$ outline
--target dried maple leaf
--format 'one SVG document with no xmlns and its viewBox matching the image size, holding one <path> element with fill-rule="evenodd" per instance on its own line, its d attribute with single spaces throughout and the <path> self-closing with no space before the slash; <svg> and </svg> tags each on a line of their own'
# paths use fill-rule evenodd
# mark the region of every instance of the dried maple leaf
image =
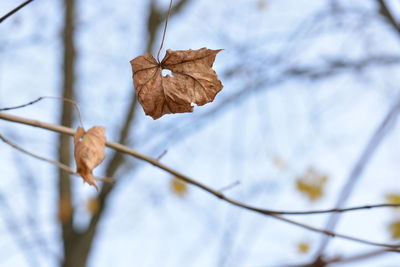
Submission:
<svg viewBox="0 0 400 267">
<path fill-rule="evenodd" d="M 105 127 L 95 126 L 85 132 L 83 128 L 79 127 L 74 135 L 74 154 L 77 167 L 77 173 L 80 174 L 84 181 L 91 185 L 95 186 L 98 190 L 93 173 L 93 169 L 99 165 L 103 161 L 105 156 L 104 153 L 105 144 L 106 140 L 105 135 Z"/>
<path fill-rule="evenodd" d="M 144 110 L 145 114 L 157 119 L 166 114 L 176 113 L 193 112 L 192 102 L 200 106 L 213 101 L 217 93 L 222 89 L 223 85 L 212 68 L 216 55 L 220 50 L 213 50 L 205 48 L 196 50 L 167 50 L 164 59 L 159 63 L 151 54 L 147 53 L 130 61 L 132 67 L 134 83 L 138 99 Z M 171 71 L 173 76 L 162 76 L 162 69 L 167 69 Z"/>
</svg>

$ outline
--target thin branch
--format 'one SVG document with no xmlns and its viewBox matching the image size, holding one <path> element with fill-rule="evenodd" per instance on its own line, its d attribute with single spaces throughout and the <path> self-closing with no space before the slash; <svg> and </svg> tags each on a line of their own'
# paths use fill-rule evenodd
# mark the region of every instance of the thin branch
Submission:
<svg viewBox="0 0 400 267">
<path fill-rule="evenodd" d="M 14 212 L 15 210 L 11 206 L 1 192 L 0 194 L 0 208 L 4 210 L 4 213 L 0 216 L 8 230 L 12 235 L 16 244 L 19 248 L 19 250 L 24 256 L 26 263 L 32 267 L 39 266 L 38 264 L 37 255 L 31 252 L 31 246 L 30 242 L 26 242 L 25 239 L 22 226 L 18 223 L 18 219 Z"/>
<path fill-rule="evenodd" d="M 400 24 L 396 21 L 395 17 L 389 9 L 386 4 L 384 0 L 377 0 L 377 1 L 379 5 L 379 13 L 386 18 L 390 25 L 399 33 L 400 33 Z"/>
<path fill-rule="evenodd" d="M 169 18 L 171 14 L 172 4 L 172 2 L 174 1 L 170 0 L 170 2 L 167 16 L 165 22 L 163 33 L 162 39 L 159 50 L 158 49 L 157 58 L 158 63 L 160 63 L 160 61 L 159 56 L 163 46 L 165 38 L 168 22 Z"/>
<path fill-rule="evenodd" d="M 0 112 L 3 111 L 13 110 L 16 109 L 27 107 L 27 106 L 32 105 L 44 99 L 52 99 L 64 101 L 69 103 L 73 104 L 76 109 L 78 117 L 80 124 L 80 126 L 84 128 L 83 120 L 81 114 L 79 106 L 74 100 L 66 98 L 60 97 L 47 96 L 43 96 L 38 98 L 37 99 L 32 101 L 25 104 L 20 105 L 11 107 L 1 108 L 0 107 Z"/>
<path fill-rule="evenodd" d="M 73 105 L 75 108 L 77 112 L 79 122 L 81 127 L 85 129 L 79 105 L 77 102 L 71 99 L 64 97 L 58 97 L 48 96 L 44 96 L 43 99 L 54 99 L 64 101 L 69 103 Z"/>
<path fill-rule="evenodd" d="M 33 153 L 25 149 L 14 143 L 0 134 L 0 139 L 7 144 L 21 152 L 26 154 L 37 159 L 47 162 L 71 174 L 78 176 L 81 176 L 71 168 L 68 166 L 60 162 L 43 157 Z M 104 182 L 114 183 L 116 181 L 114 178 L 106 177 L 96 177 L 96 181 L 97 180 Z"/>
<path fill-rule="evenodd" d="M 223 187 L 218 190 L 221 192 L 226 191 L 231 189 L 239 185 L 240 185 L 241 182 L 238 180 L 236 181 L 234 181 L 234 182 Z"/>
<path fill-rule="evenodd" d="M 394 127 L 398 116 L 400 112 L 400 99 L 399 97 L 389 110 L 372 135 L 365 147 L 348 176 L 347 180 L 338 196 L 335 206 L 335 208 L 341 208 L 345 203 L 350 196 L 354 189 L 357 182 L 362 176 L 364 170 L 383 141 L 388 134 Z M 338 223 L 340 217 L 340 213 L 332 213 L 329 217 L 325 227 L 326 230 L 333 231 Z M 318 250 L 317 251 L 317 259 L 322 256 L 323 252 L 329 243 L 331 239 L 324 237 L 322 240 Z"/>
<path fill-rule="evenodd" d="M 28 4 L 34 0 L 28 0 L 26 1 L 15 8 L 0 18 L 0 23 L 1 23 L 15 13 Z"/>
<path fill-rule="evenodd" d="M 174 144 L 177 140 L 181 141 L 183 137 L 187 137 L 195 132 L 200 127 L 204 126 L 209 119 L 215 119 L 220 116 L 234 104 L 238 105 L 244 101 L 250 96 L 267 90 L 271 90 L 277 86 L 291 79 L 327 79 L 348 71 L 361 71 L 370 68 L 386 66 L 396 66 L 400 64 L 400 56 L 396 54 L 388 55 L 373 56 L 354 61 L 352 60 L 345 61 L 337 60 L 329 60 L 323 65 L 292 67 L 282 71 L 281 75 L 272 78 L 268 74 L 258 80 L 251 81 L 244 85 L 242 89 L 237 91 L 226 97 L 219 104 L 212 107 L 205 111 L 194 121 L 189 122 L 182 126 L 176 127 L 176 125 L 168 125 L 166 128 L 168 132 L 163 134 L 160 140 L 156 145 L 152 146 L 150 150 L 157 148 L 166 141 L 170 144 Z M 239 68 L 236 66 L 227 70 L 223 76 L 227 79 L 239 73 L 235 72 L 239 69 L 243 71 L 252 71 L 256 73 L 261 73 L 262 69 L 255 69 L 255 70 Z M 146 140 L 141 140 L 142 144 Z"/>
<path fill-rule="evenodd" d="M 14 159 L 14 163 L 17 164 L 18 168 L 16 168 L 21 178 L 20 183 L 21 190 L 23 190 L 26 192 L 21 192 L 25 197 L 26 202 L 29 207 L 29 211 L 26 213 L 24 225 L 28 228 L 32 241 L 32 248 L 35 248 L 38 254 L 42 256 L 49 262 L 60 261 L 61 257 L 58 248 L 54 248 L 46 238 L 46 233 L 43 232 L 42 227 L 43 225 L 40 224 L 40 217 L 36 215 L 39 208 L 39 186 L 38 181 L 35 180 L 35 176 L 36 172 L 32 168 L 28 161 L 24 160 L 25 155 L 20 155 L 23 153 L 14 153 L 13 157 Z"/>
<path fill-rule="evenodd" d="M 357 261 L 364 260 L 374 257 L 381 256 L 388 252 L 393 252 L 392 250 L 388 249 L 379 249 L 371 251 L 370 251 L 357 254 L 345 257 L 336 257 L 329 259 L 325 260 L 325 262 L 328 266 L 328 264 L 339 263 L 348 263 Z"/>
<path fill-rule="evenodd" d="M 158 155 L 156 159 L 159 161 L 168 153 L 168 150 L 164 150 L 160 155 Z"/>
<path fill-rule="evenodd" d="M 161 163 L 155 159 L 140 153 L 118 143 L 106 141 L 106 146 L 125 154 L 129 155 L 147 162 L 158 168 L 163 170 L 171 174 L 185 182 L 195 186 L 213 195 L 218 198 L 235 206 L 267 216 L 272 217 L 290 224 L 298 226 L 308 230 L 326 235 L 332 237 L 336 237 L 364 244 L 369 245 L 389 248 L 393 250 L 400 251 L 400 245 L 389 244 L 376 242 L 371 241 L 326 230 L 318 228 L 292 220 L 277 214 L 274 214 L 267 210 L 254 207 L 230 198 L 220 192 L 205 185 Z M 75 132 L 73 129 L 66 127 L 37 121 L 19 117 L 12 115 L 0 113 L 0 119 L 11 121 L 45 129 L 72 136 Z"/>
<path fill-rule="evenodd" d="M 156 4 L 156 0 L 152 0 L 150 1 L 149 2 L 149 9 L 150 11 L 148 15 L 147 22 L 147 31 L 148 31 L 147 35 L 147 39 L 146 52 L 152 53 L 157 32 L 161 23 L 166 19 L 168 12 L 164 12 L 160 10 L 159 9 Z M 180 12 L 189 2 L 189 0 L 181 0 L 175 4 L 172 8 L 171 12 L 170 17 L 172 17 Z"/>
<path fill-rule="evenodd" d="M 0 112 L 3 111 L 13 110 L 16 109 L 23 108 L 30 105 L 34 104 L 42 100 L 43 98 L 44 97 L 41 97 L 37 98 L 38 99 L 32 101 L 25 104 L 20 105 L 11 107 L 1 108 L 0 107 Z"/>
</svg>

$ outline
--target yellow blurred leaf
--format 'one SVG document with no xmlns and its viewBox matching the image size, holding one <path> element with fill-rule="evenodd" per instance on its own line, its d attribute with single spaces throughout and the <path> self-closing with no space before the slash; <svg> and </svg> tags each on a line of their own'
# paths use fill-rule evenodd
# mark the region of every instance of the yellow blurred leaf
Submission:
<svg viewBox="0 0 400 267">
<path fill-rule="evenodd" d="M 393 222 L 389 225 L 389 229 L 391 236 L 392 239 L 399 239 L 400 237 L 400 220 L 398 220 Z"/>
<path fill-rule="evenodd" d="M 97 197 L 92 197 L 94 198 L 91 198 L 87 201 L 86 206 L 87 210 L 93 215 L 97 213 L 98 212 L 100 207 L 99 202 Z"/>
<path fill-rule="evenodd" d="M 187 183 L 183 182 L 183 181 L 175 177 L 173 177 L 170 182 L 170 188 L 173 193 L 180 197 L 182 197 L 186 196 L 187 192 L 188 192 Z"/>
<path fill-rule="evenodd" d="M 325 185 L 328 179 L 327 175 L 321 173 L 313 168 L 309 168 L 304 174 L 296 179 L 296 189 L 311 201 L 317 201 L 323 196 L 324 192 Z"/>
<path fill-rule="evenodd" d="M 392 193 L 391 194 L 387 194 L 385 197 L 389 203 L 394 204 L 400 204 L 400 194 Z"/>
<path fill-rule="evenodd" d="M 297 244 L 297 249 L 299 253 L 304 254 L 308 253 L 310 249 L 310 244 L 307 242 L 302 241 Z"/>
</svg>

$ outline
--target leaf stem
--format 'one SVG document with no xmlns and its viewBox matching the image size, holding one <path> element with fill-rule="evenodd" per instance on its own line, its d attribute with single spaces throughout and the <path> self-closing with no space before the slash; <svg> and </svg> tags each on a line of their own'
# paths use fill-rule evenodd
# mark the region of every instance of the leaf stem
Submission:
<svg viewBox="0 0 400 267">
<path fill-rule="evenodd" d="M 54 99 L 64 101 L 73 104 L 76 109 L 78 117 L 79 122 L 81 127 L 85 129 L 79 106 L 79 104 L 75 103 L 77 102 L 71 99 L 62 97 L 45 96 L 41 98 Z"/>
<path fill-rule="evenodd" d="M 165 22 L 163 33 L 162 39 L 159 50 L 158 49 L 157 57 L 157 61 L 160 65 L 160 58 L 159 60 L 160 53 L 162 49 L 164 43 L 167 27 L 169 18 L 171 14 L 172 6 L 172 4 L 173 0 L 170 0 L 170 2 L 167 16 Z"/>
</svg>

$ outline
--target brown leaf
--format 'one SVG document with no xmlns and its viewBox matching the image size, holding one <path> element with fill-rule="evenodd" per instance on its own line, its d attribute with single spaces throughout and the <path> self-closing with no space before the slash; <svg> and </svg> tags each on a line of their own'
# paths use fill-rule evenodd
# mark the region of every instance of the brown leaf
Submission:
<svg viewBox="0 0 400 267">
<path fill-rule="evenodd" d="M 86 183 L 95 186 L 98 190 L 93 173 L 93 169 L 99 165 L 103 161 L 105 156 L 104 153 L 105 144 L 106 140 L 105 135 L 105 127 L 95 126 L 85 132 L 83 128 L 79 127 L 74 135 L 74 154 L 77 167 L 77 173 L 79 173 Z"/>
<path fill-rule="evenodd" d="M 193 112 L 192 102 L 200 106 L 213 101 L 217 93 L 222 90 L 223 85 L 212 68 L 216 55 L 222 50 L 213 50 L 205 48 L 197 50 L 167 50 L 164 58 L 159 64 L 151 54 L 147 53 L 130 61 L 132 67 L 134 83 L 138 99 L 144 110 L 145 114 L 157 119 L 165 114 L 176 113 Z M 171 71 L 173 76 L 162 76 L 162 69 L 167 69 Z"/>
</svg>

